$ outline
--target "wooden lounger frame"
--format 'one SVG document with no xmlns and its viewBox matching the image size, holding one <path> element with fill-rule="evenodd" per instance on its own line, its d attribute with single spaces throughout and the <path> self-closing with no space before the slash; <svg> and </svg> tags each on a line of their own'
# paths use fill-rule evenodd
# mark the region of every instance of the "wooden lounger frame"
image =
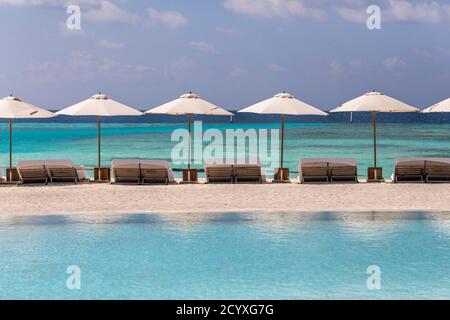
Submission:
<svg viewBox="0 0 450 320">
<path fill-rule="evenodd" d="M 80 180 L 78 176 L 77 169 L 73 167 L 72 168 L 68 167 L 51 167 L 47 168 L 49 174 L 49 178 L 51 183 L 58 182 L 71 182 L 73 181 L 76 185 Z"/>
<path fill-rule="evenodd" d="M 209 183 L 225 183 L 227 182 L 234 183 L 235 178 L 234 173 L 233 166 L 231 165 L 212 165 L 214 166 L 206 167 L 205 170 L 205 176 L 208 184 Z"/>
<path fill-rule="evenodd" d="M 337 166 L 333 166 L 329 167 L 329 172 L 330 182 L 341 181 L 351 181 L 358 182 L 357 170 L 357 166 L 343 165 L 339 165 Z"/>
<path fill-rule="evenodd" d="M 48 167 L 44 165 L 42 167 L 26 168 L 18 169 L 20 179 L 23 184 L 30 183 L 38 183 L 40 182 L 45 184 L 59 182 L 72 182 L 72 181 L 76 184 L 80 181 L 76 167 L 57 167 L 59 166 L 51 167 L 53 166 Z"/>
<path fill-rule="evenodd" d="M 396 164 L 394 171 L 394 182 L 396 183 L 405 181 L 412 182 L 416 181 L 424 183 L 435 182 L 450 182 L 450 163 L 436 161 L 432 160 L 420 159 L 418 160 L 413 160 L 421 164 L 408 164 L 407 160 L 404 163 Z"/>
<path fill-rule="evenodd" d="M 418 181 L 423 182 L 425 181 L 424 176 L 425 165 L 409 165 L 405 164 L 396 165 L 395 167 L 394 182 L 396 183 L 404 181 L 411 182 Z"/>
<path fill-rule="evenodd" d="M 328 163 L 319 163 L 323 165 L 319 166 L 318 164 L 316 165 L 312 165 L 302 166 L 301 169 L 301 183 L 312 182 L 326 182 L 328 183 L 330 181 L 329 176 Z"/>
<path fill-rule="evenodd" d="M 25 169 L 27 168 L 22 169 L 18 169 L 19 174 L 20 178 L 22 184 L 31 183 L 44 183 L 47 185 L 49 181 L 49 178 L 47 170 L 43 165 L 42 168 L 33 168 Z"/>
<path fill-rule="evenodd" d="M 260 166 L 251 164 L 231 165 L 224 164 L 222 165 L 213 165 L 205 167 L 205 176 L 208 183 L 234 183 L 247 182 L 263 183 L 263 177 Z"/>
<path fill-rule="evenodd" d="M 155 166 L 154 168 L 149 167 L 147 168 L 142 168 L 140 164 L 138 168 L 113 168 L 114 179 L 116 183 L 123 183 L 146 184 L 158 184 L 156 183 L 165 184 L 169 184 L 169 172 L 168 168 Z"/>
<path fill-rule="evenodd" d="M 261 167 L 256 165 L 236 165 L 238 166 L 233 166 L 234 177 L 234 181 L 235 183 L 244 182 L 250 182 L 263 183 L 263 179 L 261 171 Z"/>
<path fill-rule="evenodd" d="M 352 165 L 336 164 L 330 164 L 330 162 L 318 162 L 316 163 L 304 164 L 301 168 L 301 183 L 312 182 L 326 182 L 328 183 L 349 181 L 358 183 L 358 173 L 357 166 Z"/>
<path fill-rule="evenodd" d="M 140 168 L 113 168 L 113 173 L 115 181 L 115 182 L 120 183 L 133 183 L 140 184 L 141 182 L 141 177 Z"/>
<path fill-rule="evenodd" d="M 169 180 L 168 169 L 163 167 L 157 167 L 153 168 L 142 168 L 140 169 L 141 173 L 141 183 L 143 184 L 147 184 L 151 183 L 152 184 L 156 183 L 169 184 Z"/>
<path fill-rule="evenodd" d="M 425 164 L 425 180 L 427 183 L 432 182 L 449 182 L 450 180 L 450 164 L 446 163 L 431 161 L 426 161 Z"/>
</svg>

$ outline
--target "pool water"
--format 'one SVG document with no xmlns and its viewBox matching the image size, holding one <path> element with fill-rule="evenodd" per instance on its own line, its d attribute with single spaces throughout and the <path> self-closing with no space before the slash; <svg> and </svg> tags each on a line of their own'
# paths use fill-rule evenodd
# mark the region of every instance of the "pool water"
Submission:
<svg viewBox="0 0 450 320">
<path fill-rule="evenodd" d="M 20 217 L 4 216 L 0 218 L 0 299 L 331 299 L 405 299 L 450 298 L 450 213 L 355 213 L 341 214 L 325 212 L 297 214 L 192 214 L 160 215 L 156 214 L 120 215 L 109 217 L 68 217 L 64 216 Z M 369 289 L 367 268 L 374 265 L 380 272 L 379 287 Z M 67 285 L 67 278 L 75 276 L 79 280 L 80 290 Z M 65 273 L 70 266 L 79 268 L 80 273 Z"/>
</svg>

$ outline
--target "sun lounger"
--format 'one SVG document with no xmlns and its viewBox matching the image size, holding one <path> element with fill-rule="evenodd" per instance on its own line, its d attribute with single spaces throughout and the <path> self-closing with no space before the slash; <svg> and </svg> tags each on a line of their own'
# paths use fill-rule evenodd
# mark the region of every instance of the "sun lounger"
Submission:
<svg viewBox="0 0 450 320">
<path fill-rule="evenodd" d="M 426 182 L 446 182 L 450 181 L 450 158 L 443 158 L 439 159 L 433 159 L 425 161 L 425 176 Z"/>
<path fill-rule="evenodd" d="M 425 182 L 425 158 L 401 158 L 396 160 L 394 167 L 394 175 L 393 179 L 394 183 L 403 182 L 405 181 L 410 182 Z"/>
<path fill-rule="evenodd" d="M 395 182 L 407 181 L 430 182 L 434 181 L 439 182 L 450 181 L 450 158 L 436 158 L 419 157 L 415 158 L 400 158 L 395 161 L 393 180 Z"/>
<path fill-rule="evenodd" d="M 171 176 L 171 171 L 169 165 L 167 161 L 155 160 L 140 160 L 141 180 L 142 184 L 151 184 L 158 183 L 169 184 L 171 179 L 170 174 Z M 172 182 L 174 181 L 172 172 Z"/>
<path fill-rule="evenodd" d="M 234 179 L 235 183 L 242 182 L 253 182 L 262 183 L 263 181 L 263 176 L 261 170 L 261 165 L 259 164 L 234 164 L 233 167 L 234 175 Z"/>
<path fill-rule="evenodd" d="M 22 184 L 33 183 L 43 183 L 48 184 L 49 179 L 47 170 L 44 165 L 42 165 L 27 163 L 27 161 L 22 161 L 17 165 L 17 169 L 19 173 L 20 179 Z"/>
<path fill-rule="evenodd" d="M 111 165 L 114 177 L 114 182 L 119 183 L 126 183 L 145 184 L 160 183 L 167 184 L 175 181 L 173 173 L 167 161 L 159 160 L 124 159 L 112 160 L 112 165 Z"/>
<path fill-rule="evenodd" d="M 357 171 L 357 163 L 355 159 L 341 158 L 312 158 L 310 159 L 303 159 L 299 161 L 299 179 L 301 183 L 312 182 L 336 182 L 347 181 L 358 182 Z"/>
<path fill-rule="evenodd" d="M 404 181 L 413 182 L 446 182 L 450 181 L 450 158 L 436 158 L 419 157 L 415 158 L 400 158 L 395 161 L 394 169 L 393 180 L 396 183 Z"/>
<path fill-rule="evenodd" d="M 229 164 L 223 164 L 209 163 L 205 162 L 205 172 L 206 182 L 209 183 L 221 182 L 223 183 L 225 182 L 234 183 L 234 174 L 233 165 Z"/>
<path fill-rule="evenodd" d="M 139 160 L 133 159 L 118 159 L 116 160 L 112 160 L 111 165 L 115 183 L 128 183 L 141 184 L 141 177 L 140 164 Z"/>
<path fill-rule="evenodd" d="M 79 169 L 75 166 L 73 162 L 69 160 L 47 160 L 42 162 L 47 170 L 49 178 L 51 183 L 58 182 L 74 182 L 75 184 L 81 180 L 78 174 Z"/>
<path fill-rule="evenodd" d="M 316 181 L 329 182 L 328 163 L 323 161 L 316 161 L 318 162 L 313 161 L 309 162 L 313 159 L 305 159 L 300 161 L 299 170 L 300 178 L 300 182 L 303 183 L 312 181 Z"/>
<path fill-rule="evenodd" d="M 39 183 L 37 182 L 45 183 L 52 182 L 50 183 L 59 182 L 72 182 L 76 183 L 86 178 L 84 167 L 76 167 L 72 161 L 68 160 L 32 160 L 30 161 L 20 161 L 17 167 L 22 183 Z"/>
<path fill-rule="evenodd" d="M 358 182 L 357 168 L 357 164 L 356 160 L 352 159 L 331 159 L 328 163 L 330 182 L 347 181 Z"/>
</svg>

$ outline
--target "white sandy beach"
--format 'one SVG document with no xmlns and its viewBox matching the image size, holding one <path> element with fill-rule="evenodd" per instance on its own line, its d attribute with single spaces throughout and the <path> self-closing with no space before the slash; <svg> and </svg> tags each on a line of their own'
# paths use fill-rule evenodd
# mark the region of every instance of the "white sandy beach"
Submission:
<svg viewBox="0 0 450 320">
<path fill-rule="evenodd" d="M 208 185 L 132 186 L 90 183 L 79 185 L 33 186 L 4 186 L 0 188 L 0 208 L 2 215 L 45 215 L 62 214 L 66 215 L 87 214 L 98 215 L 136 213 L 199 213 L 222 212 L 303 212 L 326 211 L 352 212 L 359 211 L 450 211 L 450 184 L 337 184 L 331 185 L 317 184 L 313 185 L 287 184 L 274 184 L 254 185 L 250 184 L 230 185 Z"/>
</svg>

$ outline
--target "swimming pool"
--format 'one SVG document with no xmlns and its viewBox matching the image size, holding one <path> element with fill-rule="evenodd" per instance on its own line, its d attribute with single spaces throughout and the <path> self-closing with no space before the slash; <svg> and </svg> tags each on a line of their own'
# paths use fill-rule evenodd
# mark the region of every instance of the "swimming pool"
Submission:
<svg viewBox="0 0 450 320">
<path fill-rule="evenodd" d="M 350 299 L 365 298 L 369 299 L 450 298 L 450 213 L 335 213 L 325 212 L 297 214 L 253 214 L 249 213 L 161 215 L 155 214 L 121 215 L 109 217 L 68 217 L 64 216 L 20 217 L 4 216 L 0 218 L 0 299 L 257 299 Z"/>
</svg>

